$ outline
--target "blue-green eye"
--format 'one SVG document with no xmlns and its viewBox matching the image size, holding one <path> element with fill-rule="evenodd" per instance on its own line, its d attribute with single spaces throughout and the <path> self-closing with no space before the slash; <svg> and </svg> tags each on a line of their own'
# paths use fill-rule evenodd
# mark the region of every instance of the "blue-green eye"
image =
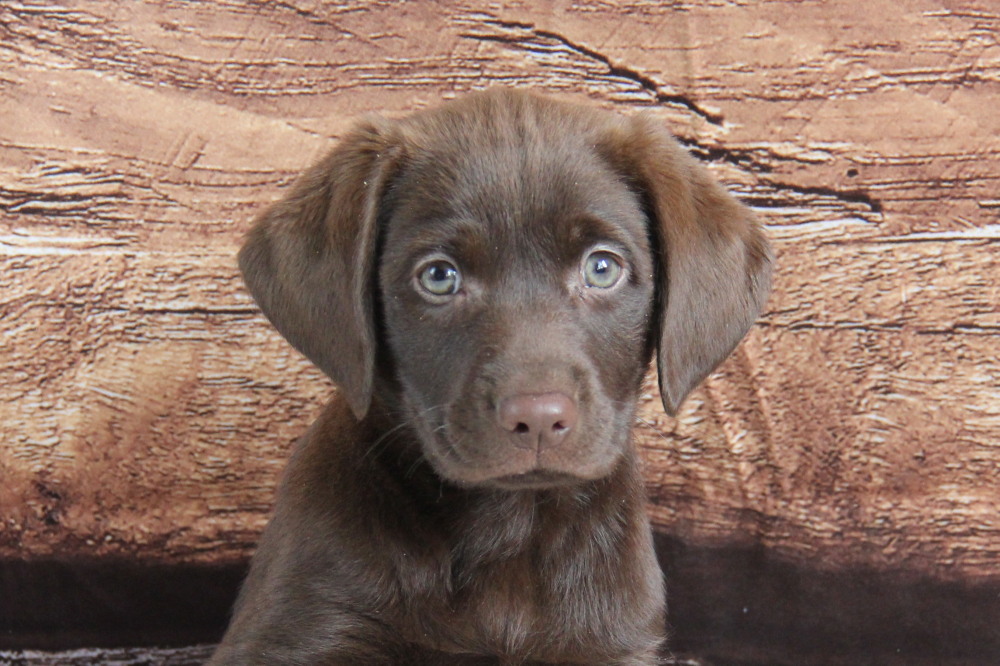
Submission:
<svg viewBox="0 0 1000 666">
<path fill-rule="evenodd" d="M 435 296 L 448 296 L 457 293 L 461 284 L 461 278 L 458 269 L 449 262 L 442 260 L 435 260 L 425 265 L 421 270 L 418 276 L 420 286 L 429 293 Z"/>
<path fill-rule="evenodd" d="M 583 275 L 586 286 L 603 289 L 609 289 L 619 282 L 623 272 L 623 267 L 620 259 L 611 252 L 603 251 L 596 251 L 587 256 L 583 265 Z"/>
</svg>

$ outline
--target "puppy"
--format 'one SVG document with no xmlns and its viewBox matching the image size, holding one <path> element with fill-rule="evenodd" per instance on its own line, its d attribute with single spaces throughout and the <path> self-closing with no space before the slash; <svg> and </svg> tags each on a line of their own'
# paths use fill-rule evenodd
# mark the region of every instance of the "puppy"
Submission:
<svg viewBox="0 0 1000 666">
<path fill-rule="evenodd" d="M 641 382 L 655 351 L 664 406 L 673 415 L 684 397 L 731 351 L 757 317 L 769 292 L 771 255 L 759 225 L 648 115 L 626 117 L 511 90 L 491 90 L 395 121 L 373 118 L 361 122 L 331 152 L 301 176 L 288 195 L 258 218 L 238 258 L 249 289 L 275 328 L 337 383 L 340 392 L 298 443 L 282 481 L 274 511 L 213 664 L 654 664 L 665 632 L 664 590 L 644 509 L 644 488 L 630 432 Z"/>
</svg>

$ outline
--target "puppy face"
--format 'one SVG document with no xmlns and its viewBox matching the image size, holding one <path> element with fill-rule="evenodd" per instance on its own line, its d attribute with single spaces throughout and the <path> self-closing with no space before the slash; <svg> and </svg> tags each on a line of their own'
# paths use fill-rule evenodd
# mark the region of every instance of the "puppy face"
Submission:
<svg viewBox="0 0 1000 666">
<path fill-rule="evenodd" d="M 421 437 L 425 454 L 442 476 L 461 484 L 487 484 L 513 488 L 534 487 L 600 477 L 610 471 L 628 440 L 637 391 L 650 357 L 654 275 L 647 219 L 638 196 L 598 152 L 560 118 L 540 113 L 525 119 L 502 106 L 479 111 L 474 122 L 449 123 L 446 133 L 419 121 L 408 124 L 407 158 L 384 199 L 384 234 L 378 271 L 386 339 L 407 416 Z"/>
<path fill-rule="evenodd" d="M 752 214 L 728 195 L 650 115 L 625 117 L 510 90 L 491 90 L 395 121 L 373 118 L 359 124 L 334 150 L 304 173 L 286 197 L 258 218 L 240 254 L 240 266 L 252 294 L 277 329 L 336 382 L 358 419 L 364 418 L 376 390 L 403 426 L 411 426 L 436 472 L 455 483 L 518 489 L 572 483 L 607 475 L 627 445 L 638 388 L 654 347 L 664 408 L 673 415 L 684 397 L 732 350 L 760 312 L 770 289 L 770 249 Z"/>
</svg>

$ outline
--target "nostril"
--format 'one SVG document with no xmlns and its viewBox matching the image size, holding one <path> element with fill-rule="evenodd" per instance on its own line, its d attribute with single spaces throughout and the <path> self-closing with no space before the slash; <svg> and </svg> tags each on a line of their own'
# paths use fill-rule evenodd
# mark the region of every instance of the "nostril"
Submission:
<svg viewBox="0 0 1000 666">
<path fill-rule="evenodd" d="M 520 434 L 525 434 L 530 431 L 530 427 L 526 424 L 522 422 L 518 422 L 514 428 L 514 432 Z"/>
</svg>

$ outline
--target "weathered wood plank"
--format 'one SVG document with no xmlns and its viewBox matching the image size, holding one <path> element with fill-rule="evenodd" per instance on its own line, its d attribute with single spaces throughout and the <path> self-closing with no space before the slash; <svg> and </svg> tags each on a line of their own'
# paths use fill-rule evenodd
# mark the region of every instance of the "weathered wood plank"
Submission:
<svg viewBox="0 0 1000 666">
<path fill-rule="evenodd" d="M 780 277 L 780 297 L 743 350 L 692 399 L 677 422 L 662 415 L 653 387 L 640 417 L 652 427 L 637 430 L 648 457 L 656 521 L 667 531 L 694 524 L 691 539 L 758 538 L 791 556 L 810 557 L 819 548 L 831 548 L 829 564 L 900 563 L 900 550 L 919 551 L 910 558 L 914 566 L 989 573 L 1000 526 L 990 507 L 995 491 L 980 480 L 1000 463 L 1000 451 L 988 444 L 1000 421 L 1000 408 L 988 384 L 1000 374 L 990 290 L 973 271 L 997 259 L 984 244 L 963 239 L 898 244 L 892 274 L 904 282 L 881 300 L 884 284 L 847 278 L 877 271 L 884 262 L 882 248 L 823 243 L 807 256 L 829 275 L 820 291 L 812 273 L 793 271 Z M 9 257 L 8 272 L 22 276 L 5 297 L 3 329 L 14 342 L 14 362 L 0 373 L 10 401 L 3 415 L 12 448 L 4 456 L 13 540 L 0 545 L 41 556 L 90 540 L 85 552 L 175 558 L 234 558 L 244 554 L 266 511 L 287 443 L 301 431 L 329 387 L 269 329 L 242 291 L 230 256 L 83 252 Z M 969 280 L 936 290 L 944 265 L 965 267 Z M 818 309 L 827 290 L 845 297 L 840 310 Z M 940 400 L 942 378 L 948 378 L 948 403 L 930 412 L 924 407 Z M 968 551 L 957 560 L 948 554 L 957 536 Z M 869 551 L 881 531 L 894 547 Z M 922 276 L 905 301 L 906 276 Z M 927 535 L 926 520 L 942 522 L 940 531 Z M 923 435 L 918 450 L 910 442 L 914 428 Z M 940 484 L 952 484 L 947 498 L 940 495 Z M 980 533 L 961 537 L 975 522 Z M 123 483 L 100 482 L 125 475 Z"/>
<path fill-rule="evenodd" d="M 791 561 L 823 568 L 869 567 L 935 574 L 941 577 L 996 578 L 997 546 L 996 486 L 988 482 L 1000 463 L 1000 452 L 993 439 L 1000 412 L 987 378 L 1000 376 L 995 340 L 982 336 L 902 334 L 863 328 L 856 330 L 759 330 L 689 403 L 676 421 L 659 416 L 655 402 L 641 412 L 646 425 L 638 429 L 648 465 L 654 520 L 663 530 L 694 543 L 761 543 Z M 778 356 L 784 360 L 781 369 L 772 368 L 766 359 Z M 948 378 L 948 395 L 936 385 Z M 942 364 L 937 354 L 953 358 Z M 933 354 L 921 348 L 933 344 Z"/>
<path fill-rule="evenodd" d="M 2 329 L 10 361 L 0 372 L 7 399 L 0 404 L 6 445 L 0 452 L 5 529 L 0 534 L 0 553 L 9 556 L 74 552 L 100 554 L 138 553 L 153 559 L 179 559 L 205 551 L 212 560 L 244 556 L 269 507 L 274 479 L 291 442 L 331 387 L 269 328 L 240 289 L 232 256 L 141 255 L 82 253 L 17 257 L 5 268 L 20 279 L 2 300 Z"/>
<path fill-rule="evenodd" d="M 1000 16 L 990 2 L 938 3 L 708 3 L 578 0 L 572 3 L 323 3 L 89 2 L 8 2 L 0 10 L 0 334 L 5 362 L 0 368 L 0 556 L 123 555 L 170 561 L 232 561 L 245 557 L 261 527 L 287 447 L 328 393 L 329 385 L 266 326 L 239 285 L 232 257 L 249 220 L 363 111 L 400 113 L 476 87 L 509 83 L 564 93 L 610 107 L 653 107 L 712 169 L 765 218 L 778 247 L 779 271 L 770 309 L 741 350 L 692 398 L 676 421 L 662 415 L 652 384 L 636 431 L 648 463 L 654 520 L 662 532 L 697 543 L 760 542 L 784 558 L 831 567 L 862 565 L 949 577 L 998 579 L 1000 445 L 1000 258 L 1000 116 L 992 112 L 1000 91 Z"/>
</svg>

